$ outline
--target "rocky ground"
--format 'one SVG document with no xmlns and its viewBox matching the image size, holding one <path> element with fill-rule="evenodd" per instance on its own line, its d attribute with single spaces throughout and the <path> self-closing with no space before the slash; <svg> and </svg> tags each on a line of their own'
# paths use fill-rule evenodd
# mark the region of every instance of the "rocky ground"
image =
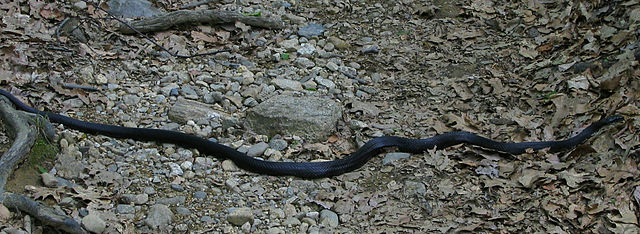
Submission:
<svg viewBox="0 0 640 234">
<path fill-rule="evenodd" d="M 30 196 L 79 221 L 91 232 L 193 232 L 320 233 L 343 232 L 554 232 L 637 233 L 640 195 L 639 152 L 640 42 L 640 3 L 636 1 L 420 1 L 370 1 L 328 0 L 306 1 L 212 1 L 191 9 L 220 9 L 283 19 L 285 29 L 265 29 L 240 23 L 220 25 L 183 25 L 147 35 L 172 52 L 182 54 L 203 53 L 227 48 L 231 51 L 185 59 L 173 57 L 138 34 L 124 35 L 117 31 L 117 23 L 90 4 L 72 1 L 54 2 L 23 0 L 0 2 L 1 27 L 0 84 L 32 106 L 88 121 L 135 127 L 174 129 L 207 138 L 263 159 L 282 161 L 331 160 L 345 156 L 373 137 L 385 135 L 424 138 L 450 131 L 469 131 L 501 141 L 535 141 L 567 138 L 603 116 L 624 115 L 626 122 L 605 129 L 587 143 L 570 152 L 552 153 L 541 152 L 512 156 L 468 146 L 458 146 L 422 154 L 384 153 L 356 171 L 339 176 L 313 180 L 259 175 L 240 170 L 233 163 L 178 146 L 90 135 L 58 126 L 60 152 L 46 174 L 31 170 L 15 176 L 6 189 Z M 267 112 L 256 109 L 277 97 L 282 105 L 325 106 L 315 118 L 311 108 L 298 118 L 301 125 L 319 127 L 270 133 L 273 122 L 251 120 Z M 49 228 L 26 214 L 0 208 L 0 233 L 46 232 Z M 176 11 L 192 1 L 155 1 L 152 6 L 163 11 Z M 295 104 L 299 98 L 312 104 Z M 4 149 L 10 140 L 2 135 Z"/>
</svg>

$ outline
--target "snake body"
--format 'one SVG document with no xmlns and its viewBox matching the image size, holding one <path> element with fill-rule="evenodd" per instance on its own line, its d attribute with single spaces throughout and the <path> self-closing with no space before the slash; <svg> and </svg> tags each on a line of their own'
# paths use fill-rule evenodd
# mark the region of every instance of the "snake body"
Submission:
<svg viewBox="0 0 640 234">
<path fill-rule="evenodd" d="M 538 150 L 550 147 L 550 152 L 556 152 L 571 149 L 587 140 L 602 127 L 624 119 L 620 116 L 614 116 L 602 119 L 593 123 L 577 135 L 565 140 L 555 141 L 529 142 L 513 143 L 499 142 L 467 132 L 460 131 L 446 133 L 423 139 L 415 139 L 393 136 L 383 136 L 371 139 L 356 151 L 346 157 L 332 161 L 314 162 L 278 162 L 261 160 L 247 155 L 227 146 L 199 137 L 180 132 L 160 129 L 142 128 L 135 128 L 81 121 L 73 118 L 50 112 L 37 110 L 23 103 L 9 92 L 0 89 L 0 94 L 6 96 L 18 109 L 48 117 L 50 121 L 62 124 L 67 127 L 91 134 L 99 134 L 117 138 L 126 138 L 143 141 L 152 141 L 175 144 L 187 148 L 194 148 L 205 154 L 232 160 L 237 166 L 245 170 L 257 173 L 278 176 L 294 176 L 304 178 L 318 178 L 335 176 L 358 169 L 366 163 L 369 159 L 378 154 L 386 147 L 398 147 L 399 151 L 410 153 L 421 153 L 435 148 L 440 149 L 464 143 L 515 155 L 524 153 L 529 149 Z"/>
</svg>

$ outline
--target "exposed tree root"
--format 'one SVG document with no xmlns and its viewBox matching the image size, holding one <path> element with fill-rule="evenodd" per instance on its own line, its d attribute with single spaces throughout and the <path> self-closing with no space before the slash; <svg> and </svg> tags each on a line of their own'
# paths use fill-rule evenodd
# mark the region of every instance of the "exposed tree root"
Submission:
<svg viewBox="0 0 640 234">
<path fill-rule="evenodd" d="M 40 203 L 21 195 L 4 191 L 4 187 L 16 164 L 22 160 L 30 151 L 38 135 L 38 129 L 45 129 L 44 133 L 45 137 L 50 138 L 53 130 L 50 123 L 41 116 L 25 114 L 21 111 L 15 110 L 9 100 L 4 97 L 0 97 L 0 116 L 5 124 L 6 128 L 10 135 L 14 140 L 12 146 L 4 153 L 0 159 L 0 202 L 8 208 L 20 210 L 34 217 L 46 225 L 70 233 L 87 233 L 78 222 L 67 216 L 55 213 L 55 210 Z M 45 123 L 44 125 L 39 123 Z"/>
</svg>

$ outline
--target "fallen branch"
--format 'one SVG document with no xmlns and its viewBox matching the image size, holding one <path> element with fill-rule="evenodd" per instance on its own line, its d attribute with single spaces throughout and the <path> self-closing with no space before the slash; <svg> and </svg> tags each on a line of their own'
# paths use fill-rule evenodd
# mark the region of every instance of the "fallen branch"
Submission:
<svg viewBox="0 0 640 234">
<path fill-rule="evenodd" d="M 39 127 L 45 126 L 44 133 L 50 132 L 48 128 L 52 126 L 42 116 L 34 115 L 26 115 L 14 109 L 11 103 L 6 97 L 2 96 L 0 99 L 0 115 L 7 130 L 14 139 L 12 146 L 4 153 L 0 159 L 0 202 L 6 207 L 20 210 L 36 218 L 46 225 L 70 233 L 87 233 L 80 224 L 70 217 L 56 213 L 55 210 L 40 203 L 18 194 L 4 192 L 4 187 L 16 164 L 24 158 L 29 152 L 35 141 L 38 134 Z"/>
<path fill-rule="evenodd" d="M 270 29 L 279 29 L 284 27 L 284 23 L 280 20 L 256 16 L 249 16 L 240 14 L 235 12 L 218 10 L 179 10 L 130 22 L 130 26 L 140 32 L 152 32 L 165 30 L 176 25 L 194 23 L 203 23 L 214 24 L 229 23 L 238 21 L 251 26 L 260 27 Z M 125 34 L 131 34 L 136 32 L 125 25 L 121 24 L 119 30 L 121 32 Z"/>
</svg>

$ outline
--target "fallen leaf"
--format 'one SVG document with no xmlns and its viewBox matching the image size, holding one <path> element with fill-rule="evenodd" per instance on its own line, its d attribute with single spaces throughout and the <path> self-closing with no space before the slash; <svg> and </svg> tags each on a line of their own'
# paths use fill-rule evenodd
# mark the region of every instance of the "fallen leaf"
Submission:
<svg viewBox="0 0 640 234">
<path fill-rule="evenodd" d="M 199 31 L 191 31 L 191 36 L 195 42 L 201 41 L 206 42 L 213 43 L 218 41 L 218 39 L 217 38 L 201 32 Z"/>
</svg>

